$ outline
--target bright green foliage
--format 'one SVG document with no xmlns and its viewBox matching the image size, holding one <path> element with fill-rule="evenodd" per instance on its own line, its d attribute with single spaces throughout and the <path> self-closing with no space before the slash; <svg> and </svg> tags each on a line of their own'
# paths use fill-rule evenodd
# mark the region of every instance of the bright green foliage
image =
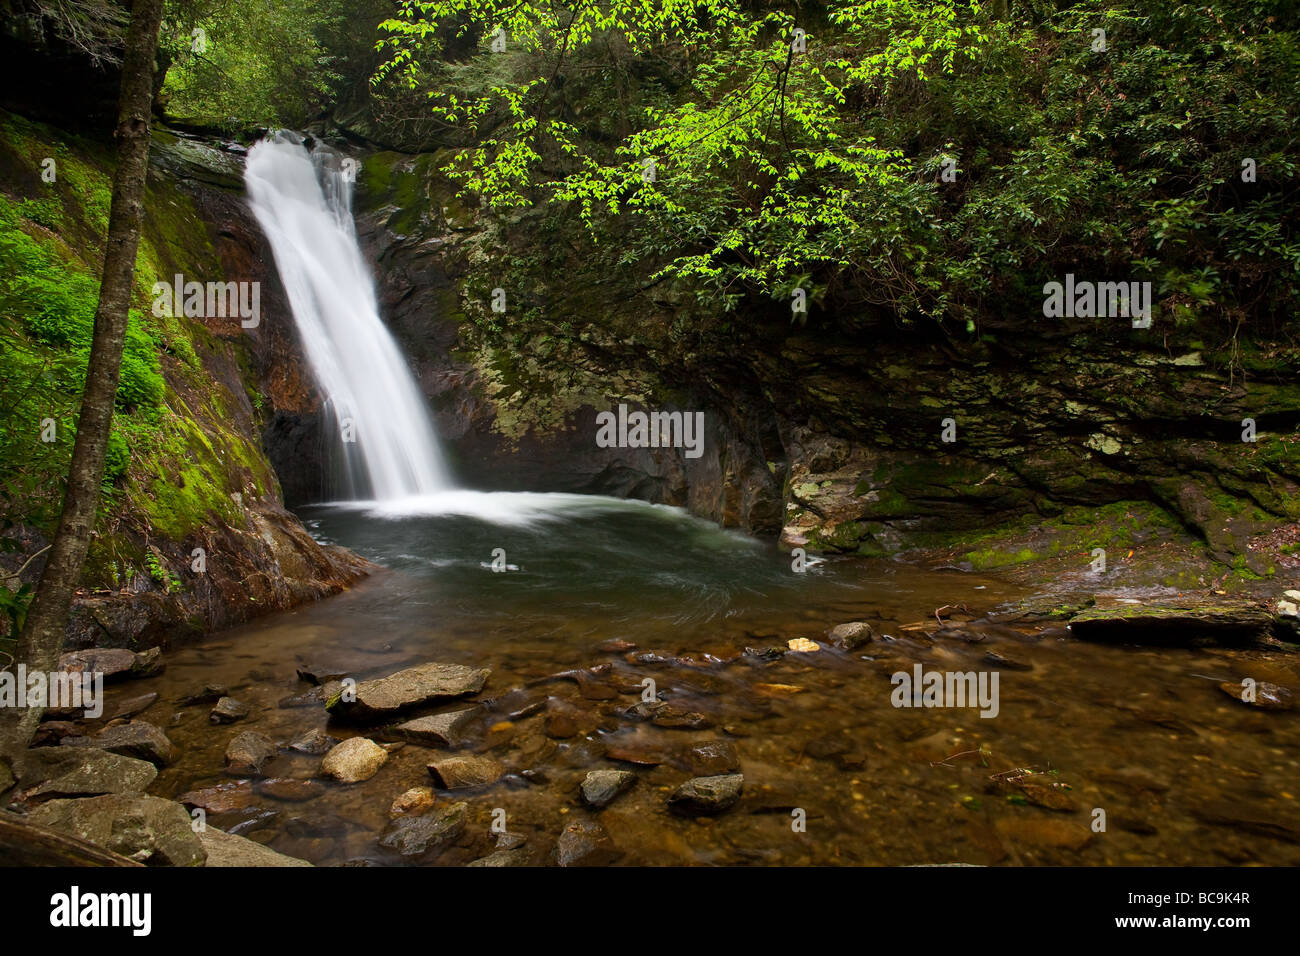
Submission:
<svg viewBox="0 0 1300 956">
<path fill-rule="evenodd" d="M 253 0 L 244 3 L 225 0 L 176 0 L 168 5 L 161 43 L 169 67 L 163 93 L 169 114 L 215 125 L 238 128 L 260 124 L 298 125 L 321 112 L 331 100 L 331 91 L 338 80 L 335 60 L 322 44 L 322 35 L 347 28 L 347 12 L 343 3 L 314 0 Z"/>
<path fill-rule="evenodd" d="M 1295 237 L 1296 166 L 1292 138 L 1300 119 L 1300 58 L 1294 24 L 1278 4 L 1237 0 L 1218 4 L 1001 2 L 870 0 L 799 5 L 797 14 L 712 0 L 610 0 L 602 4 L 483 0 L 406 0 L 383 26 L 386 61 L 375 79 L 423 90 L 439 120 L 462 127 L 465 144 L 448 168 L 463 190 L 510 223 L 507 238 L 538 226 L 512 214 L 541 202 L 578 214 L 592 242 L 619 246 L 618 265 L 693 292 L 715 308 L 790 296 L 796 286 L 824 305 L 822 323 L 866 309 L 886 311 L 905 323 L 924 316 L 972 332 L 999 312 L 1039 311 L 1044 282 L 1071 271 L 1101 279 L 1153 280 L 1160 312 L 1182 323 L 1209 314 L 1286 321 L 1300 299 L 1300 244 Z M 478 53 L 458 60 L 454 44 L 476 39 Z M 1257 164 L 1257 182 L 1241 180 L 1246 157 Z"/>
<path fill-rule="evenodd" d="M 106 229 L 111 159 L 103 147 L 0 112 L 0 380 L 0 510 L 14 523 L 49 535 L 57 519 L 73 442 L 98 293 L 97 271 Z M 234 519 L 231 490 L 270 488 L 271 472 L 257 450 L 230 420 L 229 395 L 199 359 L 195 346 L 217 347 L 199 321 L 151 313 L 153 282 L 176 274 L 219 277 L 220 262 L 191 203 L 166 183 L 150 183 L 113 425 L 107 452 L 99 528 L 89 555 L 88 584 L 112 584 L 116 574 L 127 580 L 143 560 L 140 538 L 180 542 L 217 516 Z M 57 160 L 57 180 L 47 183 L 39 177 L 42 156 Z"/>
</svg>

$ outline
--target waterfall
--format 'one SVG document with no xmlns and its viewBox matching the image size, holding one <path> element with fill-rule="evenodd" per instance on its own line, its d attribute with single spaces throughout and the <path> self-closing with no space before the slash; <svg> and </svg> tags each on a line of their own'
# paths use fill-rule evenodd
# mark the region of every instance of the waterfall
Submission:
<svg viewBox="0 0 1300 956">
<path fill-rule="evenodd" d="M 433 495 L 452 487 L 422 395 L 398 347 L 380 317 L 374 284 L 359 247 L 352 218 L 350 165 L 329 149 L 307 150 L 298 137 L 282 131 L 254 145 L 247 156 L 245 178 L 253 212 L 269 240 L 312 371 L 326 401 L 327 430 L 339 459 L 347 498 L 390 502 Z"/>
</svg>

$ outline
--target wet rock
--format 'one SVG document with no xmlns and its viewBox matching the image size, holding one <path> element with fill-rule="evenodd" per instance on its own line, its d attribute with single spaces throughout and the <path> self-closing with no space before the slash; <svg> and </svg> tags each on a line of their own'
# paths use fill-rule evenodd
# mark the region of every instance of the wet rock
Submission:
<svg viewBox="0 0 1300 956">
<path fill-rule="evenodd" d="M 542 712 L 547 706 L 547 698 L 543 696 L 530 699 L 511 707 L 507 712 L 508 717 L 512 720 L 518 721 Z"/>
<path fill-rule="evenodd" d="M 197 835 L 206 854 L 205 867 L 311 867 L 312 863 L 279 853 L 251 840 L 208 826 Z"/>
<path fill-rule="evenodd" d="M 582 731 L 582 726 L 577 716 L 569 712 L 560 711 L 548 713 L 544 721 L 544 731 L 547 737 L 554 739 L 568 739 L 580 735 Z"/>
<path fill-rule="evenodd" d="M 159 767 L 169 765 L 176 757 L 176 749 L 161 729 L 149 722 L 139 720 L 108 727 L 93 737 L 66 737 L 60 742 L 63 747 L 90 747 L 126 756 L 149 761 Z"/>
<path fill-rule="evenodd" d="M 105 681 L 155 676 L 164 670 L 165 666 L 161 660 L 161 650 L 155 647 L 138 653 L 118 648 L 93 648 L 65 653 L 59 657 L 58 670 L 70 673 L 101 673 Z"/>
<path fill-rule="evenodd" d="M 303 838 L 337 838 L 360 828 L 358 824 L 338 814 L 327 812 L 303 812 L 289 818 L 285 824 L 286 831 L 293 836 Z"/>
<path fill-rule="evenodd" d="M 428 763 L 428 770 L 440 788 L 450 790 L 490 785 L 500 779 L 505 772 L 504 766 L 497 761 L 484 756 L 466 754 L 446 756 Z"/>
<path fill-rule="evenodd" d="M 1033 669 L 1033 665 L 1021 662 L 1005 656 L 994 651 L 987 651 L 983 657 L 983 661 L 994 666 L 1004 670 L 1019 671 L 1028 671 Z"/>
<path fill-rule="evenodd" d="M 1273 683 L 1260 681 L 1251 686 L 1229 681 L 1218 684 L 1220 690 L 1240 703 L 1260 709 L 1274 711 L 1288 711 L 1294 709 L 1294 696 L 1289 689 Z"/>
<path fill-rule="evenodd" d="M 216 702 L 228 695 L 229 691 L 225 685 L 215 684 L 208 684 L 201 689 L 180 699 L 179 704 L 183 706 L 194 706 Z"/>
<path fill-rule="evenodd" d="M 695 776 L 702 777 L 722 775 L 738 771 L 740 767 L 739 757 L 734 745 L 724 740 L 712 740 L 690 746 L 681 753 L 681 764 Z"/>
<path fill-rule="evenodd" d="M 774 661 L 783 658 L 787 652 L 788 648 L 779 646 L 767 646 L 765 647 L 745 647 L 744 652 L 745 656 L 753 657 L 765 661 Z"/>
<path fill-rule="evenodd" d="M 622 854 L 603 827 L 592 821 L 571 822 L 559 837 L 554 852 L 555 862 L 560 866 L 606 866 L 616 861 Z"/>
<path fill-rule="evenodd" d="M 477 712 L 477 708 L 468 708 L 461 710 L 422 717 L 399 724 L 392 728 L 390 732 L 395 736 L 419 745 L 447 747 L 456 745 L 462 738 L 462 733 Z"/>
<path fill-rule="evenodd" d="M 491 670 L 484 668 L 473 668 L 455 664 L 430 663 L 403 670 L 383 678 L 360 682 L 355 689 L 355 701 L 346 701 L 341 694 L 330 698 L 326 705 L 330 713 L 351 719 L 368 720 L 380 719 L 411 707 L 429 705 L 477 693 L 483 689 Z"/>
<path fill-rule="evenodd" d="M 571 680 L 577 683 L 581 697 L 590 700 L 605 700 L 614 699 L 619 692 L 608 683 L 598 679 L 611 671 L 611 665 L 607 662 L 587 669 L 573 669 L 554 674 L 530 683 L 539 684 L 561 680 Z"/>
<path fill-rule="evenodd" d="M 138 792 L 145 790 L 157 777 L 158 769 L 150 762 L 91 748 L 59 748 L 38 748 L 28 752 L 19 785 L 25 800 L 30 803 L 55 798 L 67 798 Z"/>
<path fill-rule="evenodd" d="M 499 850 L 510 850 L 520 848 L 527 842 L 527 838 L 521 834 L 515 833 L 500 833 L 497 838 L 496 847 Z"/>
<path fill-rule="evenodd" d="M 1078 851 L 1086 847 L 1093 837 L 1091 830 L 1081 823 L 1040 815 L 1031 816 L 1019 815 L 998 818 L 993 826 L 1003 838 L 1024 846 Z"/>
<path fill-rule="evenodd" d="M 603 809 L 619 796 L 632 788 L 638 779 L 631 771 L 607 770 L 595 770 L 588 773 L 581 784 L 581 798 L 587 806 L 597 809 Z"/>
<path fill-rule="evenodd" d="M 1006 793 L 1015 802 L 1027 803 L 1061 812 L 1073 812 L 1078 810 L 1078 804 L 1070 795 L 1069 788 L 1050 774 L 1041 773 L 1000 777 L 993 783 L 993 790 Z"/>
<path fill-rule="evenodd" d="M 411 816 L 405 816 L 393 821 L 379 842 L 380 846 L 395 851 L 405 858 L 420 858 L 458 839 L 464 831 L 468 814 L 468 803 L 460 802 L 435 812 Z"/>
<path fill-rule="evenodd" d="M 466 864 L 470 867 L 485 867 L 494 868 L 503 867 L 526 866 L 530 865 L 531 854 L 523 848 L 497 850 L 488 856 Z"/>
<path fill-rule="evenodd" d="M 743 774 L 736 773 L 703 777 L 695 777 L 678 787 L 669 799 L 668 806 L 673 812 L 688 816 L 713 815 L 722 813 L 734 806 L 741 796 L 743 785 Z"/>
<path fill-rule="evenodd" d="M 617 639 L 611 639 L 600 644 L 598 648 L 601 652 L 608 653 L 622 654 L 636 649 L 636 644 L 625 640 Z"/>
<path fill-rule="evenodd" d="M 649 767 L 661 765 L 669 761 L 670 757 L 667 749 L 649 745 L 629 744 L 608 747 L 604 755 L 609 759 Z"/>
<path fill-rule="evenodd" d="M 82 736 L 84 730 L 77 722 L 65 720 L 48 720 L 39 724 L 32 738 L 32 747 L 43 747 L 57 744 L 66 737 Z"/>
<path fill-rule="evenodd" d="M 141 794 L 109 794 L 102 796 L 70 800 L 51 800 L 31 812 L 28 817 L 29 822 L 66 833 L 141 863 L 152 865 L 189 866 L 202 865 L 206 859 L 206 851 L 192 828 L 190 815 L 179 803 Z"/>
<path fill-rule="evenodd" d="M 1246 806 L 1224 799 L 1193 804 L 1190 808 L 1192 816 L 1203 823 L 1218 826 L 1225 826 L 1243 832 L 1300 845 L 1300 824 L 1293 820 L 1263 815 Z"/>
<path fill-rule="evenodd" d="M 320 756 L 325 754 L 340 742 L 337 738 L 331 736 L 321 729 L 313 729 L 295 740 L 288 745 L 288 749 L 298 753 L 315 756 Z"/>
<path fill-rule="evenodd" d="M 221 814 L 251 807 L 254 801 L 254 793 L 252 785 L 248 780 L 220 784 L 210 788 L 186 792 L 177 798 L 178 802 L 192 808 L 200 808 L 211 814 Z"/>
<path fill-rule="evenodd" d="M 316 798 L 325 792 L 325 788 L 319 783 L 315 781 L 289 778 L 270 778 L 260 782 L 257 787 L 258 792 L 274 799 L 289 802 L 302 802 Z"/>
<path fill-rule="evenodd" d="M 300 664 L 296 668 L 297 677 L 302 680 L 314 685 L 324 685 L 334 681 L 338 681 L 352 673 L 349 669 L 336 665 L 332 665 L 317 662 Z"/>
<path fill-rule="evenodd" d="M 1273 617 L 1266 609 L 1251 603 L 1240 602 L 1206 606 L 1174 607 L 1135 605 L 1086 609 L 1070 618 L 1069 628 L 1072 635 L 1085 640 L 1158 645 L 1191 646 L 1206 642 L 1232 644 L 1249 643 L 1262 637 L 1271 629 Z"/>
<path fill-rule="evenodd" d="M 555 742 L 538 733 L 531 733 L 520 738 L 517 745 L 517 751 L 520 762 L 532 764 L 544 763 L 553 757 L 559 747 Z"/>
<path fill-rule="evenodd" d="M 436 802 L 436 798 L 433 789 L 429 787 L 418 787 L 409 789 L 394 799 L 389 810 L 389 815 L 393 817 L 411 814 L 422 814 L 433 808 Z"/>
<path fill-rule="evenodd" d="M 232 738 L 225 753 L 225 766 L 228 773 L 241 776 L 260 776 L 264 765 L 278 753 L 275 743 L 267 736 L 258 732 L 244 731 Z"/>
<path fill-rule="evenodd" d="M 156 691 L 123 700 L 107 715 L 106 719 L 111 720 L 134 717 L 143 712 L 158 700 L 159 695 Z"/>
<path fill-rule="evenodd" d="M 219 699 L 210 712 L 209 717 L 211 724 L 229 724 L 247 717 L 252 710 L 248 705 L 231 697 L 226 696 Z"/>
<path fill-rule="evenodd" d="M 323 759 L 321 766 L 322 773 L 343 783 L 354 783 L 367 780 L 374 776 L 388 759 L 388 752 L 371 740 L 363 737 L 353 737 L 343 741 L 330 750 Z"/>
<path fill-rule="evenodd" d="M 828 636 L 833 646 L 846 651 L 851 651 L 871 642 L 874 638 L 873 628 L 867 623 L 858 621 L 839 625 L 831 629 Z"/>
<path fill-rule="evenodd" d="M 623 712 L 625 716 L 639 720 L 648 720 L 656 726 L 673 729 L 704 729 L 712 726 L 712 721 L 705 715 L 680 706 L 659 701 L 646 702 L 642 701 Z"/>
</svg>

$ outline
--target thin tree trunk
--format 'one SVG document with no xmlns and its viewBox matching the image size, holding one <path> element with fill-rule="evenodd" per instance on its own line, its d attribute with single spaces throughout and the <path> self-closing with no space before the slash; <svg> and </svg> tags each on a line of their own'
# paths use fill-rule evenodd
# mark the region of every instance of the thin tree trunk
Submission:
<svg viewBox="0 0 1300 956">
<path fill-rule="evenodd" d="M 71 604 L 81 574 L 96 518 L 127 325 L 142 218 L 147 171 L 155 62 L 163 0 L 135 0 L 126 39 L 116 133 L 117 155 L 108 230 L 92 346 L 59 524 L 17 647 L 15 662 L 25 662 L 29 672 L 54 670 L 62 648 Z M 16 771 L 43 712 L 41 707 L 0 711 L 0 759 Z"/>
</svg>

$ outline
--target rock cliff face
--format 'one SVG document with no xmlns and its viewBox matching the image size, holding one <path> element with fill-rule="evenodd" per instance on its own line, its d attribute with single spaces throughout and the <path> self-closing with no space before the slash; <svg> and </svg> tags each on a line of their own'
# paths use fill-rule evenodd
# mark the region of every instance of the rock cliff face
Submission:
<svg viewBox="0 0 1300 956">
<path fill-rule="evenodd" d="M 125 436 L 123 469 L 106 488 L 105 503 L 70 624 L 67 646 L 148 646 L 226 626 L 340 591 L 371 568 L 351 552 L 317 543 L 285 508 L 276 469 L 263 450 L 262 434 L 270 434 L 281 472 L 301 485 L 317 479 L 312 433 L 299 427 L 295 414 L 308 414 L 316 399 L 302 365 L 290 315 L 263 237 L 245 208 L 239 154 L 159 129 L 153 151 L 134 307 L 159 348 L 162 399 L 154 409 L 122 414 L 115 425 Z M 69 275 L 96 273 L 103 236 L 94 219 L 105 212 L 112 152 L 102 143 L 4 113 L 5 136 L 0 143 L 0 197 L 33 248 L 58 249 Z M 148 293 L 154 281 L 171 281 L 177 273 L 192 281 L 258 281 L 262 286 L 260 324 L 243 329 L 238 317 L 144 319 L 152 310 Z M 49 499 L 48 490 L 17 498 L 7 484 L 3 507 L 10 546 L 0 562 L 0 584 L 12 591 L 36 583 L 52 523 L 31 510 L 32 501 Z M 8 326 L 1 334 L 55 365 L 68 359 Z M 60 176 L 53 184 L 40 180 L 41 156 L 58 156 Z M 56 466 L 35 458 L 28 469 Z"/>
<path fill-rule="evenodd" d="M 526 347 L 513 353 L 483 345 L 469 321 L 473 280 L 492 274 L 495 243 L 480 218 L 459 206 L 437 172 L 443 154 L 369 154 L 356 203 L 359 233 L 376 267 L 385 314 L 411 356 L 462 478 L 475 486 L 602 492 L 682 505 L 701 515 L 816 551 L 885 554 L 916 548 L 959 548 L 985 537 L 1012 537 L 1039 524 L 1050 532 L 1079 527 L 1086 512 L 1122 504 L 1144 526 L 1183 535 L 1212 562 L 1264 575 L 1279 556 L 1251 546 L 1259 536 L 1300 519 L 1299 350 L 1269 329 L 1228 330 L 1160 321 L 1147 331 L 1121 319 L 1046 319 L 1040 314 L 991 316 L 965 341 L 885 316 L 812 316 L 805 328 L 778 311 L 747 315 L 740 346 L 681 345 L 665 332 L 674 307 L 630 303 L 635 276 L 598 276 L 576 256 L 572 271 L 552 270 L 540 277 L 546 319 L 557 328 L 578 315 L 591 328 L 591 309 L 604 309 L 609 334 L 579 352 Z M 702 409 L 710 430 L 704 457 L 689 460 L 678 450 L 597 448 L 595 414 L 624 400 L 634 407 Z M 602 304 L 583 294 L 591 282 L 605 282 L 615 290 Z M 1014 562 L 986 548 L 986 566 Z M 1255 441 L 1242 441 L 1244 419 L 1254 420 Z"/>
</svg>

